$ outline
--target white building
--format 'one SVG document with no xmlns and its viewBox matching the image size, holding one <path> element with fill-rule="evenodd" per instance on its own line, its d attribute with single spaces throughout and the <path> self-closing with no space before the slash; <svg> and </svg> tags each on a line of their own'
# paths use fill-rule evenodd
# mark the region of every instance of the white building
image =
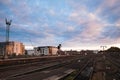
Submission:
<svg viewBox="0 0 120 80">
<path fill-rule="evenodd" d="M 27 50 L 27 54 L 30 55 L 35 55 L 34 50 Z"/>
<path fill-rule="evenodd" d="M 34 50 L 35 54 L 42 55 L 57 55 L 57 51 L 58 51 L 57 47 L 51 46 L 42 46 L 38 47 L 35 47 Z"/>
</svg>

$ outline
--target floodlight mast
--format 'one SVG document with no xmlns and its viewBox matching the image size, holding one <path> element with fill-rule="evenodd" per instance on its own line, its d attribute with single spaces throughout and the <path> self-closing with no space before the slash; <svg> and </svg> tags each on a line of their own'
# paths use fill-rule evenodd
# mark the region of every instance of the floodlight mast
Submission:
<svg viewBox="0 0 120 80">
<path fill-rule="evenodd" d="M 9 20 L 5 19 L 6 25 L 6 41 L 4 54 L 4 59 L 8 58 L 8 53 L 7 46 L 9 46 L 9 39 L 10 27 L 12 20 L 8 21 Z"/>
<path fill-rule="evenodd" d="M 9 37 L 10 27 L 12 20 L 8 21 L 9 20 L 5 19 L 6 23 L 6 42 L 9 42 Z"/>
<path fill-rule="evenodd" d="M 106 46 L 99 46 L 101 47 L 103 52 L 102 51 L 102 55 L 105 49 L 106 48 L 108 47 Z"/>
</svg>

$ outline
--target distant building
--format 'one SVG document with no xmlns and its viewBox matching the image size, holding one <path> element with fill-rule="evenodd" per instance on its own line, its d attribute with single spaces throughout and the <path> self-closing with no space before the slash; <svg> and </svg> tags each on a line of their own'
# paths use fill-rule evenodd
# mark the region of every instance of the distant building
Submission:
<svg viewBox="0 0 120 80">
<path fill-rule="evenodd" d="M 97 50 L 93 50 L 93 53 L 97 54 L 99 51 Z"/>
<path fill-rule="evenodd" d="M 81 50 L 80 53 L 82 55 L 92 55 L 97 52 L 94 50 Z"/>
<path fill-rule="evenodd" d="M 41 47 L 36 47 L 34 48 L 35 52 L 34 50 L 35 54 L 40 55 L 57 55 L 58 48 L 53 46 L 39 46 Z"/>
<path fill-rule="evenodd" d="M 27 54 L 30 55 L 35 55 L 35 54 L 34 50 L 27 50 Z"/>
<path fill-rule="evenodd" d="M 71 51 L 65 51 L 65 54 L 68 55 L 78 55 L 79 53 L 80 52 L 73 50 L 75 51 L 69 50 Z"/>
<path fill-rule="evenodd" d="M 5 52 L 9 55 L 15 54 L 18 55 L 23 55 L 25 51 L 25 49 L 23 43 L 11 41 L 12 42 L 6 42 L 8 43 L 4 42 L 0 42 L 0 53 L 2 56 Z"/>
</svg>

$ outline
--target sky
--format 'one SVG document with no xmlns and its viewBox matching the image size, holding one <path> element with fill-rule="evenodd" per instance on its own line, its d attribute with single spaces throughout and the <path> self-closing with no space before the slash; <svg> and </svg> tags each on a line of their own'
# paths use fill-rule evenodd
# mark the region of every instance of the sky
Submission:
<svg viewBox="0 0 120 80">
<path fill-rule="evenodd" d="M 74 49 L 72 50 L 92 49 L 103 49 L 99 47 L 102 46 L 107 46 L 107 48 L 111 46 L 113 46 L 120 47 L 120 0 L 0 0 L 0 42 L 4 41 L 6 40 L 5 36 L 6 34 L 5 30 L 6 30 L 5 18 L 12 21 L 10 28 L 10 41 L 14 41 L 21 42 L 25 45 L 26 49 L 31 49 L 32 47 L 43 46 L 57 46 L 62 43 L 62 49 L 65 50 L 69 50 Z"/>
</svg>

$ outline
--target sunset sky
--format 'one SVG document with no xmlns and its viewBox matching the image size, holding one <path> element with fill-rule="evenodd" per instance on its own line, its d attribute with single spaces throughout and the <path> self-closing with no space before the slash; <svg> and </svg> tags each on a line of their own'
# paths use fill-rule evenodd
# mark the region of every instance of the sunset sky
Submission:
<svg viewBox="0 0 120 80">
<path fill-rule="evenodd" d="M 105 45 L 109 47 L 111 46 L 115 46 L 120 47 L 120 0 L 0 0 L 0 42 L 5 40 L 5 30 L 6 26 L 5 23 L 5 19 L 6 17 L 9 21 L 11 18 L 12 22 L 12 23 L 10 27 L 10 41 L 14 41 L 21 42 L 25 45 L 27 49 L 32 47 L 33 46 L 58 46 L 58 44 L 62 44 L 62 49 L 66 50 L 67 49 L 75 49 L 79 50 L 84 49 L 101 49 L 100 46 Z"/>
</svg>

